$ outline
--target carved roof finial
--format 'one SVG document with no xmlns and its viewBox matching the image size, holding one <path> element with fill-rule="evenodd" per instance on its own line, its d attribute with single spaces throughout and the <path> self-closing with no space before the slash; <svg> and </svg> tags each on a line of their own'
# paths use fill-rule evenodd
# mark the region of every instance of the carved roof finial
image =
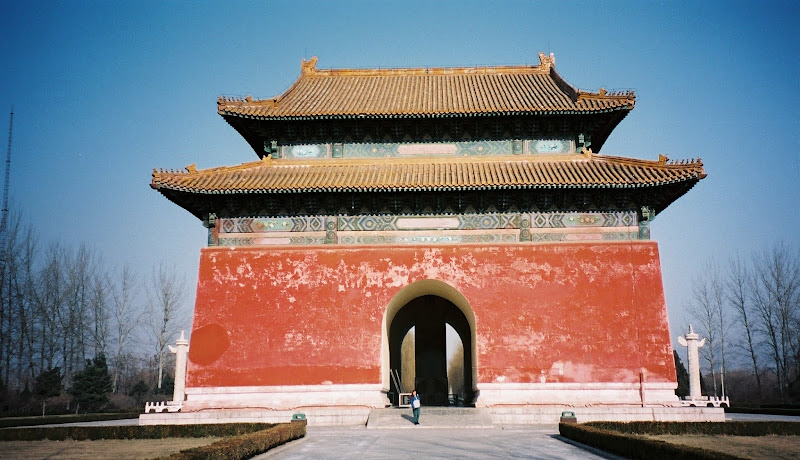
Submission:
<svg viewBox="0 0 800 460">
<path fill-rule="evenodd" d="M 316 72 L 316 64 L 319 59 L 315 55 L 311 59 L 307 60 L 303 57 L 301 65 L 301 70 L 302 74 L 311 74 Z"/>
<path fill-rule="evenodd" d="M 554 53 L 550 53 L 548 57 L 543 51 L 538 54 L 540 61 L 540 67 L 545 71 L 549 71 L 555 64 L 555 60 Z"/>
<path fill-rule="evenodd" d="M 186 171 L 190 174 L 196 174 L 197 172 L 196 164 L 192 164 L 185 167 Z"/>
</svg>

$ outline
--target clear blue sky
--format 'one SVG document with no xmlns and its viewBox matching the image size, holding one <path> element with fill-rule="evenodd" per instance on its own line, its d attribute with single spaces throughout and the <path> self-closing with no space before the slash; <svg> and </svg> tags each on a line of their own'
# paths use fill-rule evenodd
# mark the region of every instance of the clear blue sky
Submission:
<svg viewBox="0 0 800 460">
<path fill-rule="evenodd" d="M 698 2 L 370 1 L 266 2 L 96 1 L 0 2 L 0 125 L 6 133 L 10 105 L 15 107 L 11 192 L 13 203 L 37 227 L 43 243 L 59 240 L 73 247 L 87 242 L 113 264 L 129 263 L 143 276 L 161 261 L 173 262 L 187 280 L 192 303 L 200 248 L 206 243 L 206 232 L 201 223 L 148 187 L 153 167 L 178 169 L 195 162 L 200 169 L 256 160 L 254 152 L 216 113 L 217 95 L 268 97 L 282 93 L 299 75 L 301 57 L 319 56 L 319 68 L 452 66 L 537 64 L 537 52 L 555 52 L 557 70 L 573 85 L 583 89 L 634 89 L 638 96 L 636 107 L 614 132 L 600 153 L 652 159 L 663 153 L 674 159 L 702 157 L 709 176 L 655 219 L 651 235 L 659 242 L 673 339 L 687 322 L 684 310 L 692 278 L 710 256 L 724 262 L 738 249 L 747 255 L 780 239 L 797 246 L 800 229 L 800 35 L 797 31 L 800 2 Z"/>
</svg>

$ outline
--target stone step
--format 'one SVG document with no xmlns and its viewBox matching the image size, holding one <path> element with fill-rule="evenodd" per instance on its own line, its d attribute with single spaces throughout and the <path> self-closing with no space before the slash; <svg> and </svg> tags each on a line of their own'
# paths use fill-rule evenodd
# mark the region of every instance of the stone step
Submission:
<svg viewBox="0 0 800 460">
<path fill-rule="evenodd" d="M 419 425 L 414 425 L 412 421 L 412 412 L 410 408 L 397 408 L 375 409 L 371 410 L 366 425 L 368 429 L 426 428 L 493 428 L 491 415 L 486 409 L 457 407 L 438 407 L 422 406 Z"/>
</svg>

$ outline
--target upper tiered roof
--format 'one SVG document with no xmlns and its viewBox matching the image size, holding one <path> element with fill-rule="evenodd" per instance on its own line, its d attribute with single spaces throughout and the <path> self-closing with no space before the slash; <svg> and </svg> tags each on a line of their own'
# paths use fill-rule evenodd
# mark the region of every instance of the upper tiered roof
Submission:
<svg viewBox="0 0 800 460">
<path fill-rule="evenodd" d="M 322 129 L 323 134 L 313 142 L 343 142 L 342 136 L 349 136 L 346 142 L 365 142 L 355 134 L 344 134 L 356 124 L 364 128 L 354 132 L 376 132 L 375 124 L 392 125 L 382 133 L 400 133 L 398 137 L 377 141 L 400 142 L 419 134 L 419 125 L 434 120 L 438 123 L 433 140 L 463 119 L 475 126 L 491 118 L 514 126 L 529 125 L 521 119 L 542 121 L 535 129 L 540 136 L 553 127 L 547 122 L 557 122 L 558 126 L 571 125 L 563 134 L 574 138 L 580 134 L 591 140 L 591 147 L 598 152 L 614 128 L 634 108 L 636 96 L 633 91 L 609 92 L 603 89 L 593 92 L 578 90 L 563 79 L 556 70 L 554 56 L 539 53 L 540 64 L 533 66 L 504 66 L 437 68 L 353 69 L 318 69 L 316 57 L 302 63 L 300 76 L 291 87 L 279 96 L 266 99 L 219 97 L 217 105 L 218 113 L 245 138 L 259 156 L 264 156 L 264 145 L 287 145 L 312 141 L 296 137 L 299 132 L 315 135 Z M 486 140 L 486 132 L 472 132 L 470 140 Z M 453 132 L 451 139 L 462 139 L 463 130 L 459 133 Z M 518 132 L 510 137 L 527 138 L 529 134 Z M 423 134 L 421 139 L 409 139 L 414 143 L 425 139 Z"/>
<path fill-rule="evenodd" d="M 265 120 L 275 119 L 381 118 L 545 114 L 599 113 L 617 110 L 630 111 L 635 104 L 635 94 L 631 91 L 610 94 L 603 90 L 596 93 L 580 91 L 565 82 L 555 70 L 553 57 L 540 53 L 540 64 L 536 66 L 376 69 L 316 69 L 317 57 L 303 63 L 300 77 L 286 92 L 274 98 L 261 100 L 219 97 L 218 102 L 218 113 L 224 117 L 245 117 Z"/>
</svg>

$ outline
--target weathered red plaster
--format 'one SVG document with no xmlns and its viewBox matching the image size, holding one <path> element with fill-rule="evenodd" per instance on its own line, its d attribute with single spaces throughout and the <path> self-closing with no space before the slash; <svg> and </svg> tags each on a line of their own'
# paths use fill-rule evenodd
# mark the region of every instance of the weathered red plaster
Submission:
<svg viewBox="0 0 800 460">
<path fill-rule="evenodd" d="M 538 244 L 344 247 L 340 246 L 211 248 L 202 249 L 187 383 L 189 387 L 224 386 L 381 383 L 381 334 L 385 309 L 394 295 L 414 281 L 433 279 L 449 284 L 465 297 L 475 314 L 478 382 L 593 382 L 639 382 L 641 368 L 647 371 L 647 382 L 675 382 L 675 372 L 669 336 L 657 243 L 653 242 L 603 242 Z"/>
</svg>

